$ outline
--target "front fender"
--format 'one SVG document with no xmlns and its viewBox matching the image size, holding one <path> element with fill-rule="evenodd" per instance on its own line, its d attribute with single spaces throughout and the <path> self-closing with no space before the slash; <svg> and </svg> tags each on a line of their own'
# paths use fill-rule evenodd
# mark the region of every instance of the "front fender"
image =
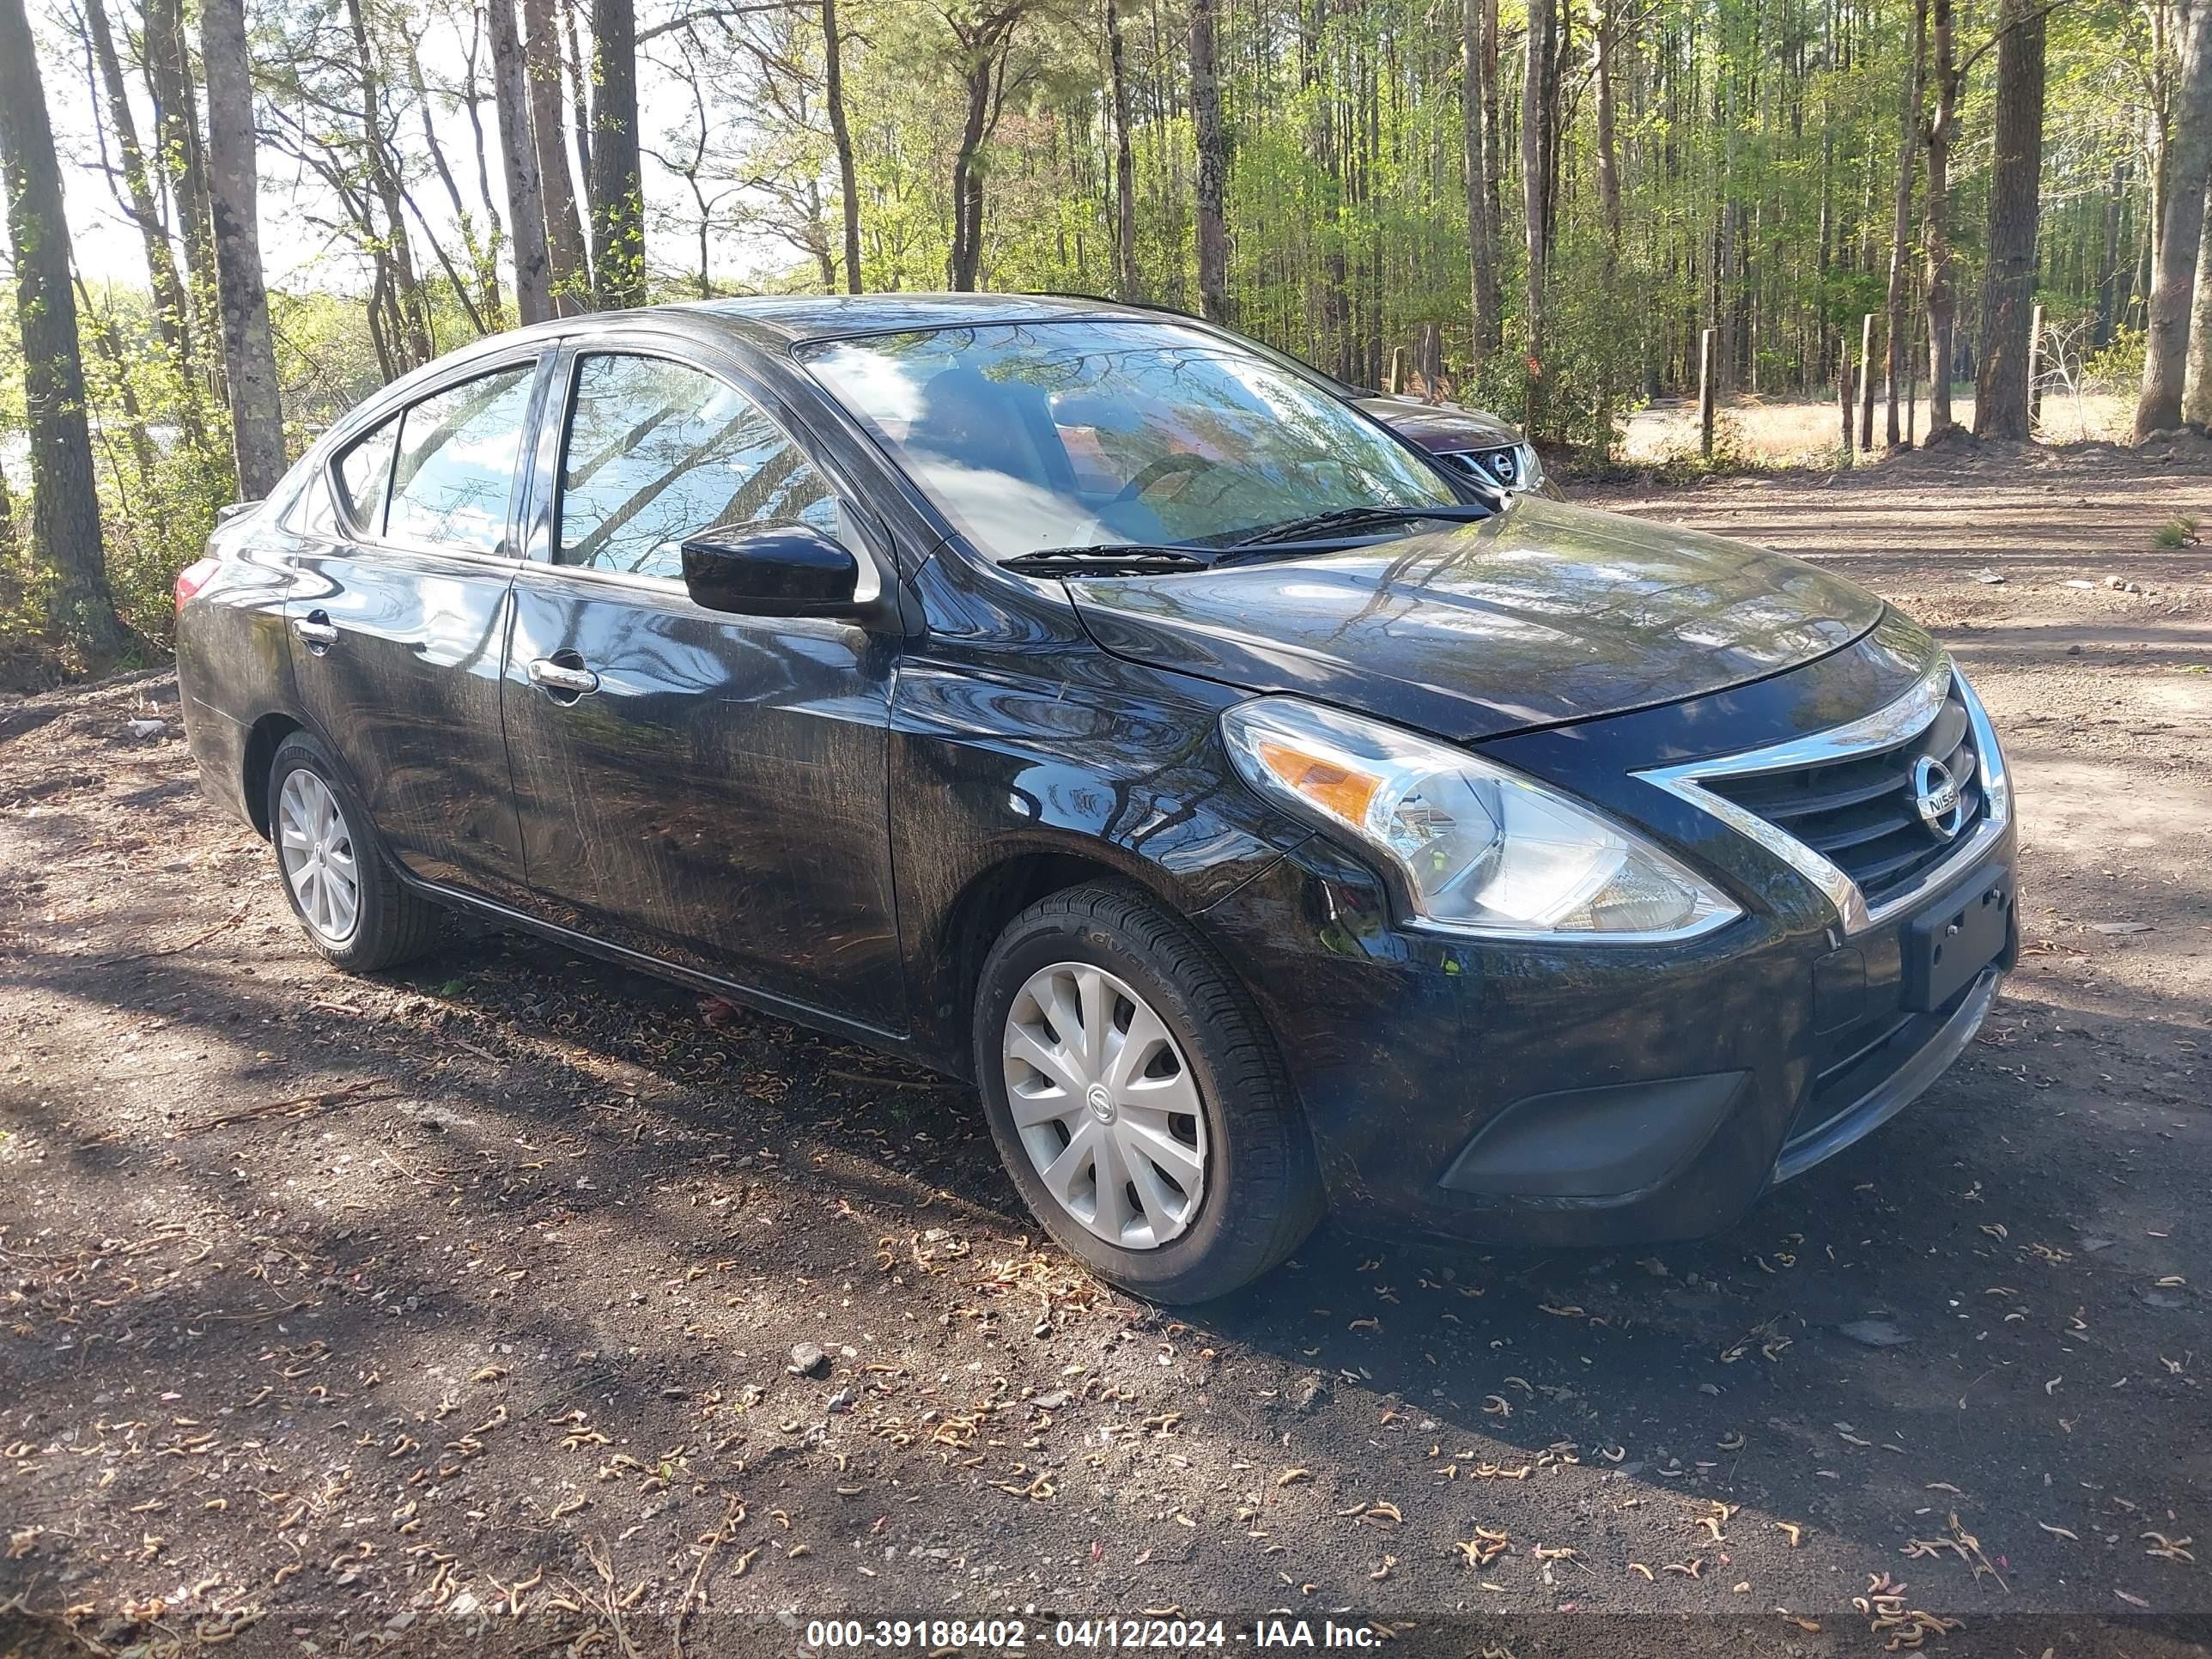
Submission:
<svg viewBox="0 0 2212 1659">
<path fill-rule="evenodd" d="M 918 1042 L 956 1070 L 966 1070 L 968 983 L 978 957 L 963 946 L 967 900 L 997 872 L 1039 857 L 1121 877 L 1148 890 L 1176 914 L 1194 917 L 1264 870 L 1309 834 L 1262 802 L 1234 773 L 1218 732 L 1218 710 L 1243 694 L 1076 647 L 1054 659 L 1050 676 L 981 675 L 974 665 L 911 661 L 901 667 L 892 706 L 888 772 L 891 836 L 902 946 Z"/>
</svg>

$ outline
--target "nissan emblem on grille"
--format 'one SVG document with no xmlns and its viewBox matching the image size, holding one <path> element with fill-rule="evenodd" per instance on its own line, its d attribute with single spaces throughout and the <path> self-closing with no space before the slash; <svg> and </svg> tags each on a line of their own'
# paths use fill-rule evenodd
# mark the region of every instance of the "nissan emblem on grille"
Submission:
<svg viewBox="0 0 2212 1659">
<path fill-rule="evenodd" d="M 1948 768 L 1933 757 L 1923 756 L 1915 764 L 1912 777 L 1915 810 L 1923 823 L 1941 840 L 1949 841 L 1956 837 L 1964 823 L 1964 805 L 1960 788 Z"/>
</svg>

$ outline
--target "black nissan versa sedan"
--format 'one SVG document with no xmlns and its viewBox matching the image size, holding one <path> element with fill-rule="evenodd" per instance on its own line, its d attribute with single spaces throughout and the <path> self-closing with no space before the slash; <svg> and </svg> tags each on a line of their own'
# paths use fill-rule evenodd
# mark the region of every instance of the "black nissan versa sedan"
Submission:
<svg viewBox="0 0 2212 1659">
<path fill-rule="evenodd" d="M 1014 1184 L 1055 1237 L 1107 1279 L 1167 1302 L 1219 1295 L 1276 1264 L 1328 1209 L 1349 1230 L 1561 1245 L 1680 1238 L 1723 1228 L 1764 1191 L 1854 1142 L 1923 1091 L 1976 1032 L 2015 952 L 2010 785 L 1976 694 L 1926 632 L 1856 586 L 1760 549 L 1542 500 L 1481 493 L 1288 358 L 1189 319 L 1069 299 L 896 295 L 723 301 L 566 320 L 484 341 L 398 381 L 319 441 L 271 498 L 231 519 L 178 584 L 184 713 L 206 787 L 264 835 L 308 939 L 338 965 L 374 970 L 422 950 L 454 906 L 971 1078 Z"/>
</svg>

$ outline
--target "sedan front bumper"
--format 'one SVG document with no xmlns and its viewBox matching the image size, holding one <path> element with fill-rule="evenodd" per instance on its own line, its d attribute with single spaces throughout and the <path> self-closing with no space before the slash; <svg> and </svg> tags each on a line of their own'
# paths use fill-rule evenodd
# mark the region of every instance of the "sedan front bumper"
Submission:
<svg viewBox="0 0 2212 1659">
<path fill-rule="evenodd" d="M 1871 1075 L 1853 1068 L 1854 1092 L 1825 1091 L 1817 1084 L 1807 1103 L 1818 1115 L 1814 1126 L 1788 1138 L 1776 1163 L 1775 1182 L 1790 1180 L 1852 1145 L 1920 1097 L 1955 1060 L 1978 1032 L 1997 996 L 2003 972 L 2017 955 L 2016 937 L 2006 957 L 1985 969 L 1942 1010 L 1905 1018 L 1862 1058 L 1871 1064 Z M 1820 1109 L 1831 1102 L 1837 1104 L 1832 1114 Z"/>
<path fill-rule="evenodd" d="M 1200 916 L 1262 1006 L 1297 1085 L 1339 1222 L 1351 1231 L 1536 1245 L 1615 1245 L 1705 1236 L 1729 1226 L 1766 1190 L 1853 1145 L 1923 1093 L 1973 1039 L 2019 950 L 2011 879 L 2016 831 L 2008 812 L 1965 837 L 1909 899 L 1844 918 L 1830 894 L 1786 857 L 1648 777 L 1650 765 L 1765 744 L 1807 728 L 1808 714 L 1886 704 L 1929 676 L 1936 649 L 1923 635 L 1885 625 L 1854 650 L 1716 697 L 1499 740 L 1484 752 L 1592 799 L 1720 880 L 1744 913 L 1725 928 L 1665 945 L 1486 940 L 1404 926 L 1375 872 L 1318 836 Z"/>
<path fill-rule="evenodd" d="M 1316 842 L 1207 911 L 1203 921 L 1253 988 L 1291 1065 L 1340 1224 L 1355 1233 L 1540 1246 L 1616 1246 L 1707 1236 L 1733 1224 L 1765 1191 L 1853 1145 L 1924 1093 L 1977 1033 L 2017 951 L 2016 934 L 1965 987 L 1933 1011 L 1909 1009 L 1898 945 L 1910 915 L 1848 946 L 1860 967 L 1845 983 L 1833 975 L 1831 935 L 1797 919 L 1753 915 L 1689 945 L 1546 948 L 1452 942 L 1394 927 L 1382 885 Z"/>
</svg>

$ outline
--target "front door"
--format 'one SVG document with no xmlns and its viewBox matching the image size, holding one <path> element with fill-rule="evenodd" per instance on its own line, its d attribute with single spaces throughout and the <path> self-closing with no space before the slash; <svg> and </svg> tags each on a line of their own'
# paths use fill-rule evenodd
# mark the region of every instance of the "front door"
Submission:
<svg viewBox="0 0 2212 1659">
<path fill-rule="evenodd" d="M 838 620 L 750 618 L 705 611 L 689 599 L 681 579 L 679 543 L 710 527 L 801 517 L 838 536 L 844 510 L 827 479 L 736 375 L 640 347 L 564 356 L 557 422 L 539 449 L 547 555 L 519 571 L 503 694 L 506 731 L 533 905 L 544 919 L 779 1000 L 890 1031 L 905 1025 L 890 878 L 884 763 L 896 641 Z"/>
<path fill-rule="evenodd" d="M 301 542 L 285 607 L 296 683 L 305 714 L 349 772 L 387 851 L 418 878 L 512 902 L 521 895 L 522 858 L 501 723 L 500 672 L 517 556 L 514 530 L 519 468 L 541 363 L 533 351 L 434 390 L 350 442 L 319 483 L 336 504 Z"/>
</svg>

